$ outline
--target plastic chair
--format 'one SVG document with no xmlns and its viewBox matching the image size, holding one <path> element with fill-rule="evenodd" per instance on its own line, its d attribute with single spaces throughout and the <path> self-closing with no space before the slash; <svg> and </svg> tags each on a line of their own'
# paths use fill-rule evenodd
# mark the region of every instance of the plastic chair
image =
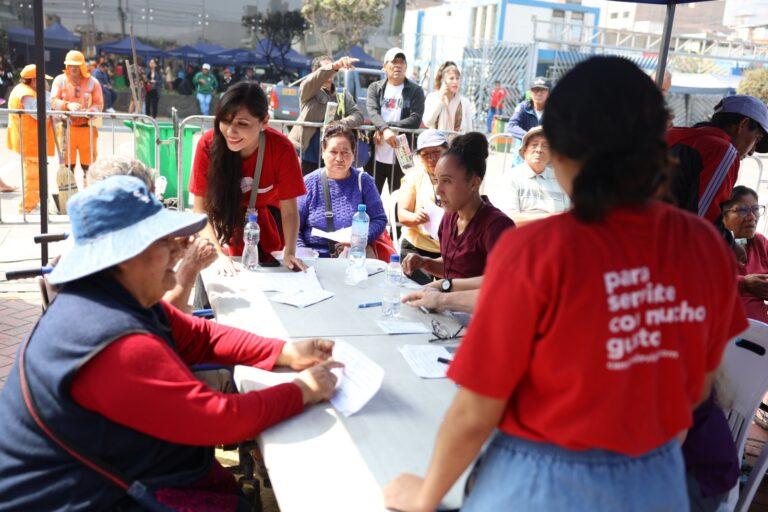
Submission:
<svg viewBox="0 0 768 512">
<path fill-rule="evenodd" d="M 737 449 L 740 461 L 743 456 L 750 426 L 768 388 L 768 324 L 750 319 L 748 330 L 738 338 L 729 342 L 724 354 L 723 363 L 728 388 L 733 396 L 732 408 L 726 414 Z M 740 493 L 738 483 L 731 491 L 728 502 L 736 512 L 746 512 L 768 466 L 768 451 L 765 446 Z"/>
</svg>

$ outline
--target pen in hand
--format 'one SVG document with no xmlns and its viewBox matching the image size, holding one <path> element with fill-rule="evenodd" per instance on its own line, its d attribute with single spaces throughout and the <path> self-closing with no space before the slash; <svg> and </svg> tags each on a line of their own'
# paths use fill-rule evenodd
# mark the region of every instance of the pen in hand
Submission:
<svg viewBox="0 0 768 512">
<path fill-rule="evenodd" d="M 447 365 L 451 363 L 452 361 L 452 359 L 442 357 L 438 357 L 437 360 L 439 362 Z"/>
</svg>

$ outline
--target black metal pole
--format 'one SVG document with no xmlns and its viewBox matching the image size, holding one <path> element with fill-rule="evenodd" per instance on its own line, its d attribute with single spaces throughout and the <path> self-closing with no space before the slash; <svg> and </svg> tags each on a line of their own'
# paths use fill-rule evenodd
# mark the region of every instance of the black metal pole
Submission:
<svg viewBox="0 0 768 512">
<path fill-rule="evenodd" d="M 46 104 L 45 59 L 44 36 L 44 17 L 42 0 L 33 0 L 33 13 L 35 48 L 36 82 L 38 137 L 39 183 L 40 205 L 40 233 L 44 234 L 48 232 L 48 190 L 46 125 L 47 127 Z M 41 266 L 47 265 L 48 259 L 48 247 L 46 243 L 41 243 Z"/>
<path fill-rule="evenodd" d="M 676 4 L 670 0 L 666 9 L 666 15 L 663 34 L 659 54 L 656 71 L 656 83 L 659 88 L 661 88 L 666 70 L 669 50 L 675 13 Z"/>
</svg>

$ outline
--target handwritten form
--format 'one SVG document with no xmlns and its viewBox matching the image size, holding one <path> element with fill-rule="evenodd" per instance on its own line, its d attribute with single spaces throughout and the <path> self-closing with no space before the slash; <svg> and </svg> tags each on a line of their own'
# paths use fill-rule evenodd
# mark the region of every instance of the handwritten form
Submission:
<svg viewBox="0 0 768 512">
<path fill-rule="evenodd" d="M 335 393 L 329 402 L 343 415 L 350 416 L 359 411 L 380 389 L 384 376 L 384 370 L 369 358 L 346 342 L 342 341 L 335 341 L 332 358 L 345 364 L 344 368 L 332 370 L 338 379 Z M 271 372 L 247 366 L 235 366 L 234 373 L 234 380 L 239 393 L 260 390 L 283 383 L 292 382 L 298 374 L 297 372 Z"/>
<path fill-rule="evenodd" d="M 419 322 L 411 321 L 406 321 L 395 318 L 389 319 L 381 319 L 376 321 L 377 325 L 388 335 L 410 334 L 427 334 L 432 332 L 431 329 Z"/>
<path fill-rule="evenodd" d="M 447 359 L 451 359 L 451 355 L 443 346 L 419 345 L 404 345 L 398 349 L 415 374 L 423 378 L 445 378 L 448 365 L 437 361 L 438 357 Z"/>
</svg>

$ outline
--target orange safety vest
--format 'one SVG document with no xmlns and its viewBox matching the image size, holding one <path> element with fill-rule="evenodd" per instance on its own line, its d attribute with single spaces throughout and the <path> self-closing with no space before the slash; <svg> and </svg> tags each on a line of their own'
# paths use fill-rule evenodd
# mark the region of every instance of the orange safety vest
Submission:
<svg viewBox="0 0 768 512">
<path fill-rule="evenodd" d="M 28 158 L 38 158 L 38 144 L 37 137 L 38 123 L 35 118 L 27 114 L 9 114 L 9 122 L 7 130 L 7 148 Z M 26 84 L 20 83 L 14 87 L 9 98 L 8 109 L 23 109 L 23 97 L 30 96 L 36 99 L 36 91 Z M 46 123 L 47 145 L 47 155 L 51 157 L 54 153 L 54 142 L 51 118 L 47 118 Z"/>
</svg>

